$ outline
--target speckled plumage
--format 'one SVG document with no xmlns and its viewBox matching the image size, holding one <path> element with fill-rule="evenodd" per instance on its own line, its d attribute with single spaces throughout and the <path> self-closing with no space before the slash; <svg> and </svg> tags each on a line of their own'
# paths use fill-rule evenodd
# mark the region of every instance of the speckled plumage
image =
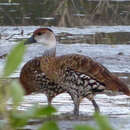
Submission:
<svg viewBox="0 0 130 130">
<path fill-rule="evenodd" d="M 48 28 L 39 28 L 33 32 L 33 34 L 30 38 L 25 41 L 25 44 L 28 44 L 37 42 L 37 41 L 42 44 L 45 44 L 46 48 L 46 49 L 43 54 L 43 56 L 35 58 L 27 62 L 23 67 L 20 74 L 20 82 L 25 90 L 26 94 L 30 94 L 34 92 L 35 93 L 42 93 L 46 94 L 46 95 L 48 99 L 48 104 L 50 105 L 52 101 L 53 98 L 59 94 L 60 94 L 66 91 L 59 85 L 48 79 L 46 75 L 44 74 L 44 70 L 41 70 L 40 65 L 41 59 L 45 59 L 44 58 L 45 55 L 55 57 L 56 53 L 56 40 L 54 34 L 52 30 Z"/>
<path fill-rule="evenodd" d="M 94 95 L 98 93 L 102 92 L 105 90 L 119 91 L 122 92 L 127 95 L 130 95 L 130 92 L 126 84 L 110 72 L 103 66 L 90 58 L 86 56 L 77 54 L 69 54 L 67 55 L 60 56 L 54 57 L 45 57 L 45 58 L 41 60 L 41 69 L 45 70 L 45 73 L 49 78 L 50 79 L 56 83 L 60 84 L 71 96 L 75 106 L 74 108 L 74 112 L 77 116 L 79 113 L 79 105 L 82 99 L 86 97 L 87 98 L 92 102 L 94 106 L 96 111 L 99 111 L 98 105 L 96 103 L 94 99 Z"/>
<path fill-rule="evenodd" d="M 62 87 L 55 83 L 50 81 L 44 73 L 45 72 L 40 69 L 40 60 L 44 57 L 38 57 L 36 58 L 31 60 L 26 63 L 23 67 L 20 74 L 20 81 L 21 83 L 24 88 L 27 95 L 33 93 L 33 92 L 36 93 L 43 93 L 47 96 L 48 100 L 48 104 L 51 104 L 52 99 L 59 94 L 63 93 L 64 92 L 65 92 Z"/>
</svg>

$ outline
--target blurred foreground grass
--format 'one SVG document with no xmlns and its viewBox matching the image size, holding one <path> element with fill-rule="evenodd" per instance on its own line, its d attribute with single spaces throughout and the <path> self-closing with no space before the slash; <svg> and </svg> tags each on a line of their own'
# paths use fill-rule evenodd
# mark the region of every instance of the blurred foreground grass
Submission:
<svg viewBox="0 0 130 130">
<path fill-rule="evenodd" d="M 9 130 L 24 129 L 30 119 L 42 118 L 46 118 L 50 119 L 39 126 L 38 130 L 59 130 L 59 128 L 56 122 L 50 118 L 56 111 L 56 110 L 54 107 L 50 106 L 42 106 L 42 107 L 37 104 L 36 104 L 31 108 L 29 110 L 20 112 L 17 108 L 21 103 L 23 100 L 24 95 L 24 91 L 20 84 L 18 80 L 9 80 L 7 83 L 7 80 L 0 80 L 0 125 L 0 130 Z M 23 58 L 26 48 L 24 45 L 24 41 L 21 42 L 15 46 L 7 57 L 7 59 L 3 72 L 2 76 L 0 78 L 2 78 L 4 79 L 8 77 L 17 69 L 21 62 Z M 74 130 L 112 130 L 112 128 L 109 123 L 106 117 L 101 115 L 97 113 L 94 114 L 94 119 L 95 119 L 97 124 L 96 128 L 94 125 L 94 127 L 86 125 L 85 126 L 79 125 L 74 127 Z M 12 107 L 10 110 L 7 103 L 9 99 L 12 99 Z"/>
</svg>

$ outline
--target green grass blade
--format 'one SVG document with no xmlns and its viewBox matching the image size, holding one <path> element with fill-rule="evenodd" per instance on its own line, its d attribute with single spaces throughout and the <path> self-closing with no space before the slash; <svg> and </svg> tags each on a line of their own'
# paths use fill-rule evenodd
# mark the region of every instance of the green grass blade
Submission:
<svg viewBox="0 0 130 130">
<path fill-rule="evenodd" d="M 35 106 L 31 108 L 31 109 L 27 111 L 27 115 L 31 117 L 35 117 L 39 118 L 42 117 L 46 117 L 50 116 L 57 111 L 56 110 L 54 107 L 50 106 L 46 106 L 46 107 L 35 105 Z"/>
<path fill-rule="evenodd" d="M 28 121 L 28 118 L 25 117 L 27 116 L 23 113 L 21 113 L 17 111 L 13 112 L 11 110 L 10 115 L 10 123 L 11 127 L 17 129 L 15 128 L 19 128 L 22 127 L 26 125 Z"/>
<path fill-rule="evenodd" d="M 23 99 L 24 94 L 24 90 L 23 89 L 19 83 L 15 81 L 13 81 L 9 87 L 10 91 L 10 94 L 13 101 L 13 105 L 16 106 L 18 106 Z"/>
<path fill-rule="evenodd" d="M 7 57 L 7 59 L 4 69 L 4 76 L 8 76 L 16 70 L 20 64 L 23 58 L 23 57 L 25 50 L 24 41 L 21 42 L 15 46 Z"/>
<path fill-rule="evenodd" d="M 110 124 L 108 120 L 105 116 L 98 114 L 100 113 L 96 113 L 95 112 L 94 117 L 99 128 L 99 130 L 113 130 L 113 129 Z"/>
<path fill-rule="evenodd" d="M 43 115 L 44 116 L 45 115 L 46 116 L 50 116 L 57 111 L 56 110 L 54 107 L 50 106 L 45 106 L 47 107 L 39 107 L 36 111 L 35 115 L 39 117 Z"/>
<path fill-rule="evenodd" d="M 88 125 L 79 125 L 75 126 L 74 130 L 97 130 L 92 127 Z"/>
<path fill-rule="evenodd" d="M 50 122 L 46 122 L 37 130 L 59 130 L 58 126 L 57 125 L 54 121 L 48 121 Z"/>
</svg>

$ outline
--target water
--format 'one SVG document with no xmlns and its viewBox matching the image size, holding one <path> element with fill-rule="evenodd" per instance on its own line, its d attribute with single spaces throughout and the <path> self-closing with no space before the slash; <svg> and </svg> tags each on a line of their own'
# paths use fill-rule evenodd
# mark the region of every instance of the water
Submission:
<svg viewBox="0 0 130 130">
<path fill-rule="evenodd" d="M 77 53 L 86 55 L 92 58 L 106 67 L 113 73 L 114 73 L 127 83 L 130 88 L 130 36 L 130 1 L 118 0 L 113 0 L 109 2 L 105 1 L 101 3 L 97 0 L 86 1 L 78 0 L 67 0 L 63 1 L 55 0 L 56 1 L 48 0 L 39 0 L 39 3 L 35 0 L 29 0 L 31 1 L 23 0 L 15 0 L 11 3 L 6 2 L 9 0 L 1 0 L 0 5 L 0 62 L 0 69 L 1 75 L 5 61 L 5 57 L 9 52 L 14 45 L 22 39 L 28 38 L 35 29 L 41 27 L 46 26 L 51 28 L 54 32 L 58 41 L 57 46 L 57 55 L 67 54 L 72 53 Z M 95 99 L 100 107 L 102 114 L 107 115 L 112 125 L 115 129 L 124 130 L 130 130 L 130 97 L 117 93 L 106 92 L 108 93 L 96 95 Z M 80 115 L 77 120 L 73 115 L 73 104 L 71 99 L 68 94 L 64 93 L 56 97 L 53 101 L 53 105 L 57 108 L 56 119 L 61 130 L 73 130 L 74 125 L 81 124 L 86 124 L 95 125 L 95 122 L 92 117 L 94 110 L 91 102 L 86 99 L 80 104 Z M 26 55 L 25 53 L 24 59 L 21 65 L 15 73 L 8 78 L 18 78 L 22 66 L 29 60 L 37 56 L 42 56 L 44 49 L 41 45 L 37 44 L 38 45 L 28 45 Z M 47 100 L 45 94 L 32 94 L 24 97 L 24 101 L 18 109 L 22 111 L 26 110 L 36 103 L 38 103 L 41 105 L 47 105 Z M 25 128 L 26 129 L 36 130 L 37 128 L 43 121 L 39 120 L 30 120 L 28 124 Z M 11 103 L 12 102 L 8 101 L 9 107 L 11 107 Z M 26 25 L 33 25 L 31 26 L 24 26 Z"/>
<path fill-rule="evenodd" d="M 123 45 L 119 44 L 115 45 L 111 44 L 106 45 L 102 44 L 90 44 L 86 41 L 84 40 L 83 42 L 82 38 L 86 37 L 91 35 L 94 37 L 95 34 L 100 33 L 105 33 L 109 35 L 113 33 L 117 33 L 122 32 L 122 33 L 129 32 L 130 30 L 130 26 L 115 26 L 111 27 L 107 26 L 88 26 L 90 27 L 79 28 L 51 27 L 56 35 L 58 41 L 57 46 L 57 55 L 67 54 L 72 53 L 76 53 L 83 54 L 89 56 L 98 62 L 99 62 L 108 68 L 110 71 L 115 72 L 129 73 L 130 71 L 130 64 L 129 60 L 130 54 L 130 48 L 129 44 L 125 44 Z M 3 31 L 0 42 L 0 47 L 3 49 L 0 49 L 0 56 L 7 54 L 10 50 L 16 43 L 22 39 L 29 37 L 34 30 L 40 26 L 30 26 L 26 27 L 22 26 L 12 27 L 6 26 L 8 27 L 0 27 L 0 30 L 4 30 Z M 29 59 L 31 59 L 37 56 L 41 56 L 43 54 L 44 48 L 43 46 L 38 44 L 36 45 L 33 44 L 28 46 L 27 51 L 24 57 L 24 60 L 21 66 L 16 72 L 13 77 L 18 77 L 20 69 L 24 63 L 25 64 Z M 0 58 L 0 68 L 2 68 L 4 62 L 4 58 Z M 21 30 L 23 30 L 25 34 L 21 35 L 21 34 Z M 94 40 L 90 40 L 91 42 Z"/>
<path fill-rule="evenodd" d="M 130 31 L 130 26 L 116 26 L 112 27 L 106 26 L 89 26 L 91 27 L 77 28 L 69 28 L 51 27 L 55 33 L 59 42 L 57 44 L 57 55 L 72 53 L 76 53 L 83 54 L 89 56 L 102 64 L 107 67 L 110 71 L 114 73 L 125 81 L 129 86 L 130 82 L 130 64 L 129 60 L 130 54 L 130 46 L 127 44 L 119 44 L 115 45 L 111 44 L 106 45 L 102 44 L 89 44 L 85 41 L 81 43 L 82 37 L 92 35 L 99 33 L 104 33 L 109 34 Z M 130 128 L 129 123 L 130 125 L 130 102 L 129 104 L 130 99 L 128 96 L 122 95 L 115 93 L 108 93 L 102 94 L 96 96 L 95 98 L 100 107 L 102 114 L 107 115 L 111 123 L 114 128 L 122 130 L 126 129 L 127 130 Z M 92 117 L 94 110 L 91 102 L 86 99 L 80 104 L 80 115 L 77 120 L 73 115 L 73 104 L 71 99 L 68 94 L 62 94 L 58 96 L 53 100 L 53 104 L 57 109 L 58 111 L 56 119 L 58 121 L 59 127 L 63 130 L 69 129 L 69 130 L 73 129 L 73 126 L 77 124 L 86 124 L 86 122 L 91 125 L 95 124 Z M 30 26 L 26 27 L 22 26 L 16 27 L 0 27 L 3 31 L 0 42 L 0 56 L 8 53 L 14 45 L 16 45 L 18 40 L 24 39 L 30 36 L 31 34 L 38 26 Z M 26 54 L 25 55 L 22 64 L 19 68 L 10 78 L 18 78 L 21 67 L 29 60 L 37 56 L 41 56 L 44 50 L 43 46 L 38 44 L 36 45 L 28 45 Z M 18 109 L 24 111 L 28 109 L 36 103 L 38 103 L 41 105 L 47 105 L 47 100 L 44 94 L 33 94 L 35 95 L 25 96 L 24 102 L 22 104 Z M 43 122 L 38 120 L 34 120 L 29 122 L 25 129 L 29 129 L 36 130 L 39 125 Z M 5 61 L 4 55 L 0 60 L 0 64 L 1 72 Z M 24 34 L 21 36 L 21 30 L 24 30 Z M 11 106 L 10 101 L 8 102 L 9 106 Z M 79 43 L 76 39 L 80 39 Z"/>
<path fill-rule="evenodd" d="M 70 96 L 67 94 L 62 94 L 58 96 L 53 100 L 53 106 L 55 106 L 57 108 L 58 112 L 58 116 L 55 118 L 57 121 L 61 130 L 70 130 L 75 126 L 73 125 L 82 124 L 86 125 L 86 123 L 91 125 L 95 124 L 92 117 L 94 110 L 92 105 L 91 102 L 86 99 L 84 99 L 80 105 L 80 115 L 78 119 L 75 119 L 75 117 L 72 112 L 73 108 L 73 105 Z M 122 95 L 112 96 L 108 96 L 104 94 L 100 95 L 98 95 L 95 97 L 96 101 L 100 107 L 101 113 L 108 116 L 109 118 L 109 120 L 114 128 L 121 130 L 129 130 L 130 126 L 129 124 L 130 122 L 130 102 L 129 104 L 130 99 L 128 96 Z M 46 105 L 47 103 L 46 97 L 42 94 L 38 94 L 34 95 L 26 96 L 24 101 L 20 108 L 18 109 L 23 110 L 25 110 L 32 106 L 32 104 L 37 103 L 38 103 L 41 105 Z M 25 127 L 27 128 L 36 129 L 40 124 L 44 120 L 33 120 Z"/>
</svg>

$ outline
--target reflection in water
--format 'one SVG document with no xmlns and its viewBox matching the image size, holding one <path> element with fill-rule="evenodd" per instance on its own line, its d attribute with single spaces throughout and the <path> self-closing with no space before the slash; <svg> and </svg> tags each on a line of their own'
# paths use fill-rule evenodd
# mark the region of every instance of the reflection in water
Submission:
<svg viewBox="0 0 130 130">
<path fill-rule="evenodd" d="M 29 24 L 38 25 L 43 25 L 64 26 L 72 26 L 93 25 L 117 25 L 121 24 L 124 25 L 128 25 L 130 22 L 130 1 L 123 1 L 125 2 L 119 1 L 114 1 L 103 0 L 98 1 L 89 0 L 91 1 L 83 0 L 60 0 L 62 1 L 56 0 L 37 0 L 39 1 L 33 0 L 13 0 L 12 3 L 8 3 L 8 0 L 1 0 L 0 7 L 0 24 L 3 25 L 31 25 Z"/>
</svg>

